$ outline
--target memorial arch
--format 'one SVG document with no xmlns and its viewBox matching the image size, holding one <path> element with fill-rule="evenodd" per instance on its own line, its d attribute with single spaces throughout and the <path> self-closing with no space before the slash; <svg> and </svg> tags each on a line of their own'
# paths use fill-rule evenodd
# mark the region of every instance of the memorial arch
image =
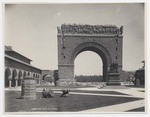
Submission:
<svg viewBox="0 0 150 117">
<path fill-rule="evenodd" d="M 58 71 L 59 81 L 62 82 L 66 81 L 71 82 L 75 81 L 74 80 L 74 61 L 77 55 L 84 51 L 92 51 L 96 53 L 101 57 L 103 64 L 103 81 L 108 82 L 109 80 L 108 75 L 110 68 L 110 66 L 114 64 L 114 63 L 117 64 L 118 74 L 119 72 L 119 75 L 122 70 L 122 41 L 123 37 L 122 35 L 123 31 L 123 27 L 121 26 L 120 28 L 113 25 L 75 25 L 77 24 L 69 25 L 64 24 L 59 27 L 58 28 L 58 36 L 57 34 L 58 40 Z"/>
</svg>

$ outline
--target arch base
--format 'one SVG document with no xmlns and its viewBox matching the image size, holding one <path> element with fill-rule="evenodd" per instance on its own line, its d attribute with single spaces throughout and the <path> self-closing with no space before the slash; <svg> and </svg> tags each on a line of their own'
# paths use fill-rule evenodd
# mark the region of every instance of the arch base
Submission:
<svg viewBox="0 0 150 117">
<path fill-rule="evenodd" d="M 75 83 L 74 79 L 60 79 L 56 82 L 56 86 L 75 86 Z"/>
<path fill-rule="evenodd" d="M 121 85 L 120 76 L 119 78 L 120 74 L 118 73 L 108 73 L 108 83 L 107 81 L 106 85 Z"/>
</svg>

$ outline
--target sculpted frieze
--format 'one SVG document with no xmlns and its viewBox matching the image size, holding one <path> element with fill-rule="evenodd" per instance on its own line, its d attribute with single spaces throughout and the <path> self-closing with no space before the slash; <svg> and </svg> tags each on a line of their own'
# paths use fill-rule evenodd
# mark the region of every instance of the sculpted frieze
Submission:
<svg viewBox="0 0 150 117">
<path fill-rule="evenodd" d="M 65 24 L 61 25 L 61 27 L 57 27 L 58 33 L 59 34 L 92 34 L 90 35 L 95 34 L 100 34 L 115 35 L 122 35 L 123 31 L 123 26 L 119 27 L 121 28 L 114 26 L 116 25 L 85 25 L 87 24 L 83 25 L 79 24 L 80 25 L 74 24 Z"/>
</svg>

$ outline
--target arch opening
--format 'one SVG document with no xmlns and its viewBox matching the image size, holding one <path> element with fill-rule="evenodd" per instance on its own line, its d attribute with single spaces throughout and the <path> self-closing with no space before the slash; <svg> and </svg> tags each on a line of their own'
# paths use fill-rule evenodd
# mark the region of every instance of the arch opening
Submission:
<svg viewBox="0 0 150 117">
<path fill-rule="evenodd" d="M 11 72 L 9 68 L 6 68 L 5 71 L 5 81 L 4 79 L 5 83 L 5 87 L 9 87 L 9 77 L 11 74 Z"/>
<path fill-rule="evenodd" d="M 35 73 L 33 73 L 33 77 L 35 78 Z"/>
<path fill-rule="evenodd" d="M 30 72 L 28 72 L 27 75 L 30 76 Z"/>
<path fill-rule="evenodd" d="M 76 82 L 102 82 L 103 80 L 103 68 L 102 70 L 103 63 L 101 57 L 96 53 L 92 51 L 84 51 L 82 52 L 76 56 L 74 64 L 74 69 L 75 67 L 74 71 L 75 75 L 74 73 L 75 76 L 74 77 Z"/>
<path fill-rule="evenodd" d="M 81 53 L 85 51 L 91 51 L 97 53 L 100 57 L 102 61 L 103 65 L 103 82 L 106 82 L 108 79 L 108 73 L 107 75 L 108 71 L 108 66 L 110 66 L 112 62 L 111 59 L 109 52 L 102 46 L 100 44 L 93 42 L 86 42 L 88 43 L 80 44 L 80 45 L 76 47 L 71 56 L 70 63 L 71 64 L 75 65 L 74 64 L 75 60 L 77 56 Z M 73 69 L 73 76 L 74 74 L 74 67 Z"/>
</svg>

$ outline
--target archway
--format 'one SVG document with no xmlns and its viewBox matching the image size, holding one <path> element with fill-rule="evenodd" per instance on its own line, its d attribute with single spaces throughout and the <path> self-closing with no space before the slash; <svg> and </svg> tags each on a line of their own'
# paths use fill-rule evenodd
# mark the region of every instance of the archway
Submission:
<svg viewBox="0 0 150 117">
<path fill-rule="evenodd" d="M 5 87 L 9 87 L 9 76 L 11 75 L 11 71 L 10 68 L 6 68 L 5 71 L 5 81 L 4 79 L 5 83 Z"/>
<path fill-rule="evenodd" d="M 75 59 L 81 52 L 88 51 L 92 51 L 96 53 L 101 57 L 103 65 L 103 80 L 105 83 L 108 79 L 108 71 L 107 73 L 108 69 L 108 65 L 109 67 L 112 63 L 112 62 L 109 52 L 101 45 L 95 42 L 88 42 L 86 43 L 80 44 L 80 45 L 76 47 L 72 53 L 70 60 L 70 63 L 73 64 L 73 75 L 74 73 L 74 63 Z"/>
<path fill-rule="evenodd" d="M 33 73 L 33 77 L 35 78 L 35 73 Z"/>
<path fill-rule="evenodd" d="M 85 51 L 92 51 L 96 53 L 101 57 L 103 64 L 103 77 L 104 77 L 103 81 L 110 82 L 112 82 L 112 80 L 108 80 L 108 74 L 111 66 L 116 65 L 117 65 L 118 70 L 118 74 L 120 74 L 122 70 L 122 43 L 123 35 L 122 37 L 123 30 L 123 26 L 119 27 L 112 25 L 85 25 L 79 24 L 81 25 L 73 24 L 64 24 L 60 26 L 62 27 L 58 27 L 58 36 L 57 34 L 58 40 L 58 70 L 59 82 L 74 82 L 74 61 L 77 55 Z M 116 82 L 115 78 L 113 82 Z M 117 79 L 118 83 L 120 79 Z"/>
<path fill-rule="evenodd" d="M 28 72 L 27 75 L 30 76 L 30 72 Z"/>
<path fill-rule="evenodd" d="M 85 51 L 83 52 L 82 52 L 79 54 L 78 55 L 75 59 L 74 65 L 75 77 L 75 81 L 78 82 L 102 82 L 103 80 L 103 68 L 102 70 L 103 66 L 102 68 L 103 65 L 101 57 L 96 53 L 92 51 Z"/>
</svg>

